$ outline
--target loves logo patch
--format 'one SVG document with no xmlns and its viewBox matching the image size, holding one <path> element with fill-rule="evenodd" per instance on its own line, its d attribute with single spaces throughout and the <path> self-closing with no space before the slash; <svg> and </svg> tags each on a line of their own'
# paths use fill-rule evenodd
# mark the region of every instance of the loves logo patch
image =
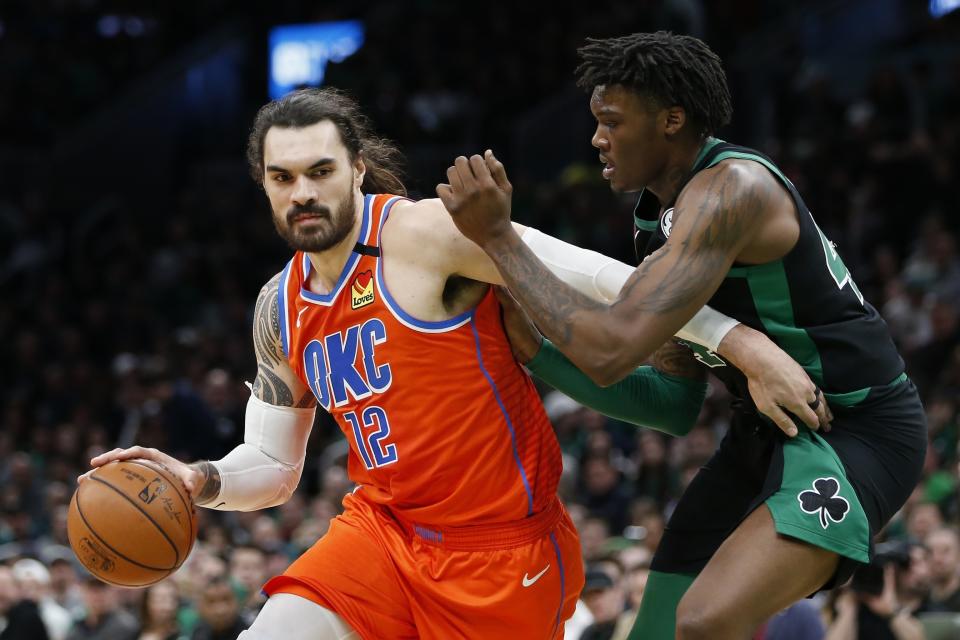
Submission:
<svg viewBox="0 0 960 640">
<path fill-rule="evenodd" d="M 374 301 L 374 289 L 373 276 L 371 270 L 367 270 L 358 274 L 354 280 L 351 289 L 351 309 L 357 309 L 367 305 Z"/>
</svg>

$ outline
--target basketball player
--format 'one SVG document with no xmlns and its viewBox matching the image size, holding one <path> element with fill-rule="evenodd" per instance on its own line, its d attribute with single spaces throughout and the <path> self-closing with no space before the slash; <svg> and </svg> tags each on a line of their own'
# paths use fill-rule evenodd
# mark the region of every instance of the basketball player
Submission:
<svg viewBox="0 0 960 640">
<path fill-rule="evenodd" d="M 743 377 L 733 364 L 693 343 L 702 363 L 724 380 L 734 396 L 732 425 L 714 457 L 696 476 L 674 511 L 653 561 L 651 576 L 632 638 L 743 639 L 765 619 L 797 600 L 848 577 L 855 566 L 868 560 L 871 539 L 902 505 L 920 477 L 926 442 L 924 410 L 881 317 L 863 298 L 832 243 L 821 232 L 793 184 L 762 154 L 712 137 L 731 117 L 730 97 L 719 58 L 699 39 L 662 32 L 591 41 L 579 51 L 578 84 L 592 92 L 590 107 L 598 123 L 591 143 L 599 150 L 604 175 L 616 192 L 641 192 L 635 212 L 638 255 L 644 260 L 612 305 L 583 296 L 551 274 L 523 242 L 509 221 L 511 188 L 502 164 L 488 151 L 485 156 L 458 157 L 438 193 L 463 234 L 486 250 L 513 294 L 547 338 L 594 381 L 606 386 L 630 373 L 706 303 L 769 336 L 806 369 L 834 408 L 833 430 L 822 434 L 806 430 L 790 440 L 762 419 L 753 406 Z"/>
<path fill-rule="evenodd" d="M 563 622 L 573 611 L 583 580 L 578 537 L 555 492 L 561 468 L 558 444 L 529 378 L 512 355 L 501 324 L 499 305 L 488 282 L 501 282 L 487 255 L 460 234 L 438 199 L 415 202 L 386 193 L 405 193 L 390 164 L 395 150 L 372 134 L 356 104 L 335 90 L 300 90 L 259 110 L 247 148 L 252 171 L 270 199 L 276 231 L 297 251 L 286 267 L 262 288 L 256 307 L 254 333 L 258 370 L 247 409 L 244 442 L 221 460 L 187 465 L 157 451 L 136 447 L 95 457 L 94 467 L 116 459 L 144 457 L 166 464 L 183 478 L 198 505 L 221 510 L 256 510 L 285 502 L 298 485 L 317 403 L 332 414 L 350 443 L 348 473 L 359 488 L 344 498 L 344 511 L 317 544 L 263 588 L 270 597 L 243 640 L 326 640 L 334 638 L 552 638 L 562 636 Z M 823 417 L 802 405 L 813 384 L 800 368 L 785 377 L 778 372 L 791 362 L 784 353 L 745 346 L 760 333 L 708 315 L 689 338 L 732 345 L 732 359 L 761 362 L 775 374 L 761 392 L 785 399 L 815 427 Z M 548 259 L 558 255 L 556 271 L 594 297 L 612 300 L 632 270 L 627 266 L 559 242 L 530 229 L 521 229 Z M 674 397 L 686 403 L 682 387 Z"/>
</svg>

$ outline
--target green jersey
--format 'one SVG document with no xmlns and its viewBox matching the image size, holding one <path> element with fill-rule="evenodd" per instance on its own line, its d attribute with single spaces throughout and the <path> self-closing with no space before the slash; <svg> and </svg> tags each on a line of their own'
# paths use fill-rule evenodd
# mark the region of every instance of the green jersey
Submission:
<svg viewBox="0 0 960 640">
<path fill-rule="evenodd" d="M 795 203 L 799 224 L 799 239 L 791 251 L 779 260 L 757 265 L 735 263 L 708 303 L 711 307 L 765 334 L 798 362 L 821 388 L 831 402 L 848 406 L 860 403 L 872 388 L 890 383 L 904 374 L 904 363 L 896 349 L 885 323 L 873 306 L 864 299 L 835 247 L 820 230 L 795 187 L 767 157 L 757 151 L 709 138 L 701 151 L 688 178 L 726 159 L 740 159 L 761 163 L 786 187 Z M 637 254 L 641 259 L 660 248 L 666 241 L 672 228 L 673 202 L 663 205 L 650 192 L 642 192 L 635 211 Z M 733 394 L 746 401 L 750 398 L 744 376 L 721 357 L 699 345 L 688 344 L 701 363 L 723 380 Z"/>
</svg>

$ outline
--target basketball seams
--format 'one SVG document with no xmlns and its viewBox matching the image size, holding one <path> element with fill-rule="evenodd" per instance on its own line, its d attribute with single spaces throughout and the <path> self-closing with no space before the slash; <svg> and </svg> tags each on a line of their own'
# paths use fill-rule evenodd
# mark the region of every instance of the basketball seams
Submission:
<svg viewBox="0 0 960 640">
<path fill-rule="evenodd" d="M 160 463 L 152 461 L 145 462 L 138 459 L 126 460 L 127 463 L 136 464 L 157 473 L 159 470 L 150 465 L 155 464 L 164 472 L 170 475 L 174 480 L 171 484 L 184 506 L 186 512 L 190 520 L 190 543 L 187 549 L 187 556 L 192 548 L 193 542 L 196 538 L 198 533 L 196 530 L 197 525 L 192 500 L 188 501 L 181 493 L 176 485 L 181 482 L 168 467 Z M 184 485 L 184 492 L 186 490 Z"/>
<path fill-rule="evenodd" d="M 155 569 L 132 560 L 125 558 L 137 565 L 150 569 L 166 571 L 171 571 L 180 567 L 180 555 L 179 550 L 167 533 L 153 517 L 139 506 L 127 495 L 121 490 L 109 482 L 101 478 L 94 474 L 89 479 L 99 482 L 109 487 L 138 510 L 148 519 L 167 541 L 173 550 L 175 555 L 175 562 L 173 566 L 165 569 Z M 77 504 L 79 513 L 80 504 L 78 498 Z M 93 533 L 94 529 L 87 524 L 88 527 Z M 100 538 L 100 534 L 96 534 Z M 85 525 L 86 521 L 84 517 Z"/>
<path fill-rule="evenodd" d="M 164 568 L 147 565 L 128 557 L 124 554 L 116 549 L 108 542 L 104 539 L 100 533 L 95 530 L 86 518 L 83 512 L 78 494 L 76 501 L 76 511 L 84 525 L 96 538 L 102 544 L 112 552 L 122 559 L 132 564 L 148 570 L 160 572 L 170 572 L 171 568 Z M 106 484 L 115 490 L 113 486 L 108 483 L 103 483 Z M 170 574 L 166 573 L 160 580 Z"/>
</svg>

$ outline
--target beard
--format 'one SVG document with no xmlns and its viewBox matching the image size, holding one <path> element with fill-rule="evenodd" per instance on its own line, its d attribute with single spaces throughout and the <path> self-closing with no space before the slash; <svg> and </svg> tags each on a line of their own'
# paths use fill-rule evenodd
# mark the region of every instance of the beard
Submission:
<svg viewBox="0 0 960 640">
<path fill-rule="evenodd" d="M 276 230 L 293 250 L 316 253 L 327 250 L 343 241 L 349 234 L 353 226 L 356 200 L 353 189 L 336 207 L 336 212 L 332 215 L 329 207 L 315 204 L 295 205 L 288 210 L 285 216 L 280 217 L 275 214 L 272 218 Z M 296 223 L 297 217 L 306 214 L 319 215 L 321 221 L 306 228 Z"/>
</svg>

